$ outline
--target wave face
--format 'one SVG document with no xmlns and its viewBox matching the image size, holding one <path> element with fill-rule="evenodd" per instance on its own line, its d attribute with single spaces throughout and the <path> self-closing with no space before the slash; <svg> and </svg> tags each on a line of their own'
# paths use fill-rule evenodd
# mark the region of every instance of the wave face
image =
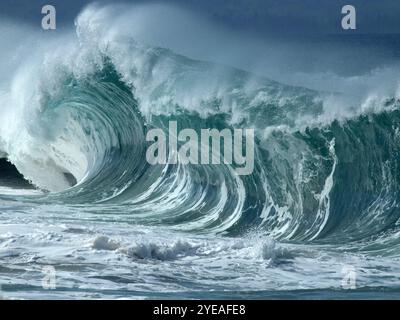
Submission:
<svg viewBox="0 0 400 320">
<path fill-rule="evenodd" d="M 12 250 L 13 236 L 26 245 L 30 241 L 55 249 L 52 239 L 70 244 L 61 259 L 57 250 L 49 250 L 52 263 L 64 263 L 68 257 L 79 260 L 83 251 L 100 253 L 117 266 L 117 256 L 125 256 L 121 269 L 143 260 L 175 262 L 180 272 L 177 287 L 166 279 L 157 281 L 149 289 L 145 270 L 138 271 L 144 287 L 134 286 L 129 276 L 114 275 L 104 266 L 94 278 L 113 283 L 109 291 L 136 297 L 135 292 L 155 292 L 162 288 L 169 292 L 207 292 L 201 285 L 206 279 L 200 279 L 189 290 L 183 282 L 190 274 L 185 259 L 195 264 L 200 273 L 209 265 L 222 269 L 207 278 L 212 283 L 218 281 L 217 290 L 231 290 L 233 285 L 225 275 L 230 273 L 240 289 L 265 293 L 279 290 L 322 289 L 340 286 L 340 267 L 343 262 L 358 265 L 367 270 L 375 257 L 380 257 L 370 272 L 388 262 L 390 272 L 374 286 L 389 286 L 397 271 L 399 252 L 400 124 L 400 101 L 395 94 L 369 100 L 359 107 L 349 106 L 345 115 L 333 116 L 327 112 L 328 101 L 342 101 L 340 95 L 284 85 L 237 69 L 189 59 L 162 48 L 154 48 L 139 43 L 108 24 L 110 12 L 104 8 L 88 7 L 76 20 L 76 36 L 67 35 L 48 44 L 58 49 L 39 48 L 3 84 L 0 97 L 0 154 L 17 168 L 26 180 L 18 189 L 39 189 L 31 194 L 11 192 L 11 184 L 2 195 L 4 216 L 13 221 L 11 229 L 1 237 L 0 243 L 8 265 L 17 264 L 19 254 L 7 256 L 4 250 Z M 232 165 L 190 165 L 178 164 L 150 166 L 146 160 L 146 133 L 153 128 L 168 128 L 169 121 L 177 121 L 179 128 L 205 129 L 250 128 L 255 129 L 255 170 L 250 176 L 237 176 Z M 321 270 L 338 267 L 336 281 L 325 273 L 319 278 L 305 277 L 304 273 L 320 273 L 306 261 L 316 259 Z M 291 271 L 309 284 L 296 286 L 285 280 Z M 48 235 L 26 233 L 29 224 L 39 224 L 41 229 L 50 230 Z M 33 247 L 28 250 L 40 261 L 47 261 L 43 251 Z M 262 278 L 268 268 L 268 277 L 284 277 L 274 284 Z M 360 278 L 366 291 L 370 286 L 368 274 Z M 169 269 L 153 270 L 161 278 Z M 22 214 L 30 208 L 39 218 Z M 254 281 L 247 280 L 247 273 L 259 275 Z M 18 227 L 15 219 L 23 219 L 25 226 Z M 82 274 L 91 277 L 90 272 L 83 267 Z M 49 223 L 60 224 L 51 229 Z M 238 262 L 238 270 L 231 266 Z"/>
</svg>

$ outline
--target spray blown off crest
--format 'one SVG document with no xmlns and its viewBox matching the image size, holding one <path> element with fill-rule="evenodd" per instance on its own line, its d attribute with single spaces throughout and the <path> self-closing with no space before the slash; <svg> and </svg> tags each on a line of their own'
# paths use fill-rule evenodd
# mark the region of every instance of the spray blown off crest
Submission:
<svg viewBox="0 0 400 320">
<path fill-rule="evenodd" d="M 179 274 L 179 282 L 158 283 L 152 288 L 133 288 L 149 292 L 158 291 L 191 290 L 198 285 L 205 292 L 202 283 L 219 284 L 222 291 L 235 291 L 225 274 L 244 279 L 241 289 L 272 290 L 275 284 L 264 279 L 265 269 L 272 270 L 278 286 L 290 290 L 304 289 L 288 279 L 341 266 L 338 252 L 355 252 L 355 256 L 380 253 L 390 261 L 399 256 L 398 221 L 400 217 L 399 202 L 400 113 L 397 81 L 393 80 L 394 70 L 383 69 L 360 78 L 346 77 L 347 84 L 354 84 L 355 91 L 330 92 L 283 84 L 236 68 L 191 59 L 164 48 L 149 45 L 138 39 L 140 22 L 132 32 L 128 27 L 136 10 L 94 6 L 89 6 L 77 17 L 75 33 L 66 32 L 46 41 L 39 39 L 28 51 L 17 51 L 23 62 L 8 65 L 7 75 L 0 78 L 0 155 L 15 166 L 15 170 L 38 189 L 27 193 L 3 193 L 4 201 L 22 206 L 16 211 L 39 214 L 41 223 L 49 218 L 65 223 L 48 237 L 80 246 L 86 241 L 83 249 L 68 251 L 62 259 L 72 256 L 81 259 L 79 250 L 92 253 L 98 249 L 123 272 L 133 263 L 142 271 L 143 283 L 149 280 L 146 269 L 140 269 L 148 260 L 160 262 L 161 276 L 167 278 L 169 272 L 161 262 L 176 263 Z M 194 279 L 193 288 L 186 289 L 184 283 L 211 265 L 218 271 L 208 279 Z M 291 80 L 324 86 L 327 82 L 310 73 Z M 24 238 L 25 229 L 12 228 L 25 241 L 45 243 L 46 239 L 35 233 L 30 241 Z M 314 256 L 321 257 L 320 266 L 310 266 L 307 262 Z M 4 56 L 17 50 L 9 38 Z M 328 274 L 321 288 L 333 288 Z M 319 288 L 309 278 L 309 288 Z M 383 87 L 372 86 L 378 78 Z M 279 246 L 275 241 L 285 241 L 286 245 Z M 106 279 L 113 278 L 104 269 Z M 287 278 L 281 277 L 281 272 L 290 274 Z M 53 250 L 55 256 L 63 250 Z M 184 233 L 187 241 L 180 239 Z M 372 245 L 372 239 L 380 239 Z"/>
</svg>

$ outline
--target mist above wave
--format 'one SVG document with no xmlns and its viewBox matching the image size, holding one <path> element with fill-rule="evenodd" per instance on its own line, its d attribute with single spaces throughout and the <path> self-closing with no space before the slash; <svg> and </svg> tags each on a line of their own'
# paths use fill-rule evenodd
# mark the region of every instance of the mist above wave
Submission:
<svg viewBox="0 0 400 320">
<path fill-rule="evenodd" d="M 181 230 L 241 233 L 251 228 L 264 228 L 275 238 L 295 239 L 299 241 L 333 237 L 345 241 L 350 237 L 357 239 L 388 230 L 396 221 L 397 196 L 396 163 L 398 132 L 398 95 L 394 72 L 383 69 L 371 75 L 346 78 L 348 86 L 357 88 L 356 92 L 332 93 L 285 85 L 235 68 L 194 60 L 174 53 L 169 49 L 149 46 L 138 41 L 130 32 L 133 10 L 129 8 L 122 13 L 111 7 L 89 6 L 76 18 L 76 31 L 64 33 L 46 41 L 39 37 L 35 46 L 19 51 L 24 63 L 14 65 L 8 75 L 1 80 L 0 143 L 1 154 L 13 163 L 24 177 L 40 188 L 52 192 L 46 199 L 76 204 L 93 203 L 112 206 L 108 210 L 121 210 L 131 214 L 137 223 L 171 225 Z M 170 118 L 196 130 L 203 128 L 253 128 L 257 134 L 256 164 L 254 174 L 245 178 L 234 175 L 231 166 L 187 166 L 181 165 L 149 166 L 144 159 L 146 129 L 165 126 Z M 355 222 L 375 225 L 367 229 L 354 229 Z M 366 150 L 365 145 L 373 146 L 366 158 L 356 156 Z M 8 39 L 9 52 L 15 52 L 17 46 Z M 310 73 L 308 78 L 317 82 L 319 78 Z M 369 86 L 357 86 L 367 80 Z"/>
</svg>

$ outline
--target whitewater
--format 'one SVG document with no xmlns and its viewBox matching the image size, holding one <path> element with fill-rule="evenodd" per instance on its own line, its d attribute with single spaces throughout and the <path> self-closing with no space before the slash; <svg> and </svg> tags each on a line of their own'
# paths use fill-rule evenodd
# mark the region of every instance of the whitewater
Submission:
<svg viewBox="0 0 400 320">
<path fill-rule="evenodd" d="M 344 83 L 369 90 L 333 92 L 306 87 L 321 80 L 302 75 L 305 85 L 290 85 L 232 67 L 185 57 L 169 49 L 145 44 L 132 35 L 126 25 L 129 10 L 116 21 L 116 10 L 109 7 L 89 6 L 78 15 L 74 31 L 64 31 L 49 39 L 7 22 L 0 23 L 4 49 L 1 53 L 0 102 L 0 296 L 9 299 L 192 298 L 196 299 L 287 298 L 398 298 L 400 266 L 400 93 L 395 68 L 381 69 L 363 78 L 347 78 Z M 167 129 L 170 121 L 176 121 L 179 128 L 204 129 L 255 129 L 255 160 L 253 174 L 245 176 L 236 175 L 234 164 L 206 165 L 177 164 L 151 165 L 146 161 L 146 133 L 153 128 Z M 56 273 L 56 287 L 50 291 L 43 287 L 43 269 L 51 265 Z M 346 282 L 348 270 L 353 270 L 356 276 L 352 288 Z"/>
</svg>

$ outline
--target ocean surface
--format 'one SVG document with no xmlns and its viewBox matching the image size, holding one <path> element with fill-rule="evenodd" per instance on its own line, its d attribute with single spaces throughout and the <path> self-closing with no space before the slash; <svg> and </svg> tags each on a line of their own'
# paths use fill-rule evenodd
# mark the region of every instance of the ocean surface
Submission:
<svg viewBox="0 0 400 320">
<path fill-rule="evenodd" d="M 123 24 L 112 23 L 107 9 L 90 6 L 77 17 L 75 30 L 62 32 L 46 42 L 32 34 L 23 44 L 16 40 L 29 33 L 26 28 L 0 23 L 3 45 L 0 84 L 0 296 L 6 299 L 387 299 L 400 298 L 400 96 L 399 85 L 400 35 L 333 38 L 329 50 L 340 44 L 360 50 L 360 57 L 377 54 L 370 71 L 353 75 L 317 75 L 306 71 L 286 83 L 229 66 L 191 59 L 164 48 L 149 46 L 130 36 Z M 203 129 L 250 128 L 255 130 L 255 170 L 250 176 L 237 176 L 234 165 L 149 165 L 146 160 L 146 132 L 153 128 L 168 128 L 169 121 L 177 121 L 179 128 Z M 343 84 L 329 90 L 331 81 Z M 315 84 L 326 86 L 318 91 Z"/>
</svg>

